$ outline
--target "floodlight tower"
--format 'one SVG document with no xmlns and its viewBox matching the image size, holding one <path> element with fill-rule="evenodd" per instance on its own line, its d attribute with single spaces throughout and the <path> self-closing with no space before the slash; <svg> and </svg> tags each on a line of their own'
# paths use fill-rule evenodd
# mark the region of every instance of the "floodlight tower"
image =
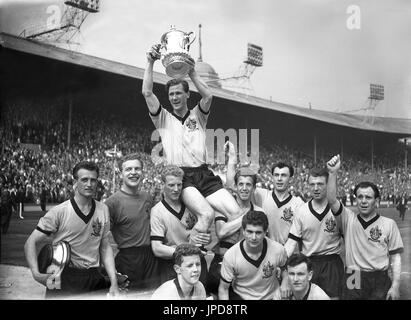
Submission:
<svg viewBox="0 0 411 320">
<path fill-rule="evenodd" d="M 228 87 L 242 91 L 247 94 L 253 93 L 253 88 L 251 82 L 251 77 L 257 67 L 261 67 L 263 64 L 263 48 L 254 44 L 248 43 L 247 46 L 247 57 L 240 66 L 236 73 L 232 77 L 226 78 L 221 80 L 224 85 L 224 87 Z"/>
<path fill-rule="evenodd" d="M 384 100 L 384 86 L 382 85 L 374 84 L 370 84 L 370 94 L 368 98 L 368 107 L 364 109 L 366 110 L 366 111 L 363 122 L 367 123 L 374 124 L 374 112 L 379 102 L 380 101 Z"/>
<path fill-rule="evenodd" d="M 379 102 L 380 101 L 384 100 L 384 86 L 382 85 L 374 84 L 370 84 L 370 94 L 368 98 L 368 102 L 369 102 L 368 108 L 365 108 L 366 112 L 364 115 L 363 124 L 367 123 L 373 125 L 374 123 L 374 112 L 376 107 Z M 372 137 L 371 144 L 371 167 L 373 171 L 374 169 L 374 140 Z"/>
<path fill-rule="evenodd" d="M 55 45 L 59 44 L 64 46 L 66 44 L 70 50 L 70 45 L 77 45 L 79 44 L 74 42 L 74 38 L 80 33 L 80 28 L 87 17 L 89 13 L 95 13 L 99 11 L 100 1 L 98 0 L 72 0 L 68 1 L 64 1 L 65 7 L 64 12 L 61 16 L 60 20 L 58 16 L 51 24 L 50 21 L 24 29 L 20 34 L 20 36 L 28 39 L 33 39 Z"/>
</svg>

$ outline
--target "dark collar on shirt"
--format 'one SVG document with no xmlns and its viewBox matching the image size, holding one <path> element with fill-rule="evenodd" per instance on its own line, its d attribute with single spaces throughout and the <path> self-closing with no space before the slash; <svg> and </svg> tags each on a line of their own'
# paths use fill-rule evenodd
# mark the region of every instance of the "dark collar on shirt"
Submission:
<svg viewBox="0 0 411 320">
<path fill-rule="evenodd" d="M 186 113 L 183 117 L 181 117 L 174 113 L 174 109 L 171 113 L 174 117 L 178 119 L 183 125 L 186 119 L 187 119 L 190 114 L 190 110 L 188 109 Z"/>
<path fill-rule="evenodd" d="M 359 214 L 357 216 L 358 220 L 362 226 L 364 230 L 366 229 L 380 217 L 379 213 L 378 215 L 377 213 L 376 216 L 370 220 L 369 221 L 365 221 Z"/>
<path fill-rule="evenodd" d="M 163 195 L 161 202 L 163 202 L 162 203 L 168 211 L 174 215 L 177 219 L 181 220 L 184 214 L 186 207 L 184 203 L 182 201 L 181 203 L 181 207 L 180 212 L 178 212 L 171 207 L 166 201 Z"/>
<path fill-rule="evenodd" d="M 192 297 L 194 293 L 194 285 L 191 291 L 187 297 L 185 296 L 179 283 L 178 278 L 175 278 L 174 281 L 173 281 L 177 289 L 179 295 L 182 301 L 183 300 L 192 300 Z"/>
<path fill-rule="evenodd" d="M 309 287 L 307 292 L 302 299 L 303 300 L 307 300 L 310 293 L 311 287 L 311 283 L 309 283 Z"/>
<path fill-rule="evenodd" d="M 263 249 L 260 256 L 257 260 L 254 260 L 250 257 L 249 257 L 244 248 L 245 240 L 244 238 L 240 243 L 240 249 L 242 254 L 246 260 L 257 268 L 259 268 L 260 265 L 264 259 L 267 253 L 267 249 L 268 245 L 267 246 L 267 241 L 264 237 L 263 244 Z"/>
<path fill-rule="evenodd" d="M 290 201 L 291 201 L 292 197 L 291 193 L 287 198 L 282 201 L 279 200 L 274 191 L 273 189 L 272 193 L 272 197 L 276 204 L 278 208 L 279 208 L 286 204 Z"/>
<path fill-rule="evenodd" d="M 86 224 L 90 221 L 94 214 L 96 206 L 95 201 L 96 200 L 92 199 L 92 203 L 90 211 L 88 214 L 88 215 L 83 214 L 83 213 L 78 206 L 74 199 L 74 197 L 73 196 L 70 200 L 72 206 L 76 213 Z"/>
<path fill-rule="evenodd" d="M 312 205 L 312 201 L 314 200 L 310 200 L 308 203 L 309 209 L 312 214 L 320 221 L 322 221 L 324 217 L 325 217 L 328 212 L 330 208 L 328 204 L 327 205 L 322 213 L 317 213 L 314 209 Z"/>
<path fill-rule="evenodd" d="M 254 206 L 252 202 L 250 200 L 250 211 L 254 211 Z M 234 198 L 237 202 L 237 197 L 238 196 L 234 195 Z"/>
</svg>

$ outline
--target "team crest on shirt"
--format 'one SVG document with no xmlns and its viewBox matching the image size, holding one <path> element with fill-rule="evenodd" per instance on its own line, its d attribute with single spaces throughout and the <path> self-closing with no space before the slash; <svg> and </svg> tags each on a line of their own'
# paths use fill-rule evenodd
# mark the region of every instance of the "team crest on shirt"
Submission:
<svg viewBox="0 0 411 320">
<path fill-rule="evenodd" d="M 290 208 L 292 207 L 288 207 L 283 210 L 283 216 L 280 218 L 287 222 L 292 223 L 293 213 L 292 209 Z"/>
<path fill-rule="evenodd" d="M 267 262 L 263 267 L 263 279 L 266 278 L 271 278 L 274 273 L 274 269 L 275 269 L 274 265 L 269 262 L 271 261 L 267 261 Z"/>
<path fill-rule="evenodd" d="M 186 228 L 187 230 L 191 230 L 194 226 L 196 222 L 196 218 L 193 214 L 189 213 L 190 214 L 186 215 L 185 220 Z"/>
<path fill-rule="evenodd" d="M 193 131 L 198 130 L 197 123 L 196 119 L 194 118 L 188 118 L 185 125 L 186 125 L 186 127 L 190 130 L 188 131 Z"/>
<path fill-rule="evenodd" d="M 379 242 L 379 238 L 381 237 L 382 233 L 381 229 L 377 226 L 371 228 L 370 233 L 370 237 L 367 239 L 375 242 Z"/>
<path fill-rule="evenodd" d="M 100 236 L 102 227 L 102 225 L 101 221 L 97 220 L 94 220 L 92 224 L 93 232 L 91 234 L 92 236 L 96 236 L 96 237 Z"/>
<path fill-rule="evenodd" d="M 334 219 L 331 217 L 325 221 L 326 227 L 327 228 L 323 230 L 326 232 L 332 233 L 335 232 L 336 228 L 336 223 L 335 219 Z"/>
</svg>

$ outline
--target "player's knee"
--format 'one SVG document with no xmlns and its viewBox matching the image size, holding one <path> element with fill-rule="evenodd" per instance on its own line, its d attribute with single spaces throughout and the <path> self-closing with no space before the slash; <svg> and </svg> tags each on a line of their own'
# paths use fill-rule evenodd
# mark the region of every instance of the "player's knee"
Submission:
<svg viewBox="0 0 411 320">
<path fill-rule="evenodd" d="M 206 210 L 204 210 L 204 219 L 208 222 L 213 221 L 215 216 L 215 212 L 211 207 Z"/>
<path fill-rule="evenodd" d="M 211 207 L 209 208 L 205 208 L 202 210 L 198 212 L 198 218 L 199 222 L 202 222 L 208 225 L 214 220 L 215 213 L 213 209 Z"/>
</svg>

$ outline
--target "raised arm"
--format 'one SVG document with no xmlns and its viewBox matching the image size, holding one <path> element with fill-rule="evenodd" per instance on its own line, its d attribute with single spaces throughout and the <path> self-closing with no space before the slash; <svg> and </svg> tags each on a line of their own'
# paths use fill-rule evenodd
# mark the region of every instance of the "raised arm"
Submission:
<svg viewBox="0 0 411 320">
<path fill-rule="evenodd" d="M 199 92 L 202 98 L 200 101 L 200 106 L 203 111 L 207 113 L 209 110 L 211 106 L 212 98 L 213 97 L 210 89 L 206 83 L 200 77 L 195 70 L 193 66 L 190 70 L 189 75 L 190 78 Z"/>
<path fill-rule="evenodd" d="M 234 188 L 235 183 L 234 179 L 236 171 L 237 157 L 235 147 L 233 143 L 229 141 L 227 141 L 224 146 L 224 151 L 227 152 L 228 158 L 227 168 L 226 179 L 226 187 L 231 189 Z"/>
<path fill-rule="evenodd" d="M 327 167 L 329 174 L 329 176 L 327 184 L 327 199 L 333 213 L 337 213 L 340 208 L 340 203 L 337 199 L 337 178 L 338 170 L 340 169 L 341 165 L 340 156 L 338 155 L 333 157 L 327 162 Z"/>
<path fill-rule="evenodd" d="M 144 74 L 142 88 L 142 93 L 146 101 L 150 113 L 155 114 L 158 110 L 160 106 L 160 102 L 156 96 L 153 92 L 153 68 L 154 62 L 160 58 L 160 51 L 159 53 L 160 45 L 158 44 L 152 46 L 146 54 L 147 58 L 147 65 Z"/>
</svg>

